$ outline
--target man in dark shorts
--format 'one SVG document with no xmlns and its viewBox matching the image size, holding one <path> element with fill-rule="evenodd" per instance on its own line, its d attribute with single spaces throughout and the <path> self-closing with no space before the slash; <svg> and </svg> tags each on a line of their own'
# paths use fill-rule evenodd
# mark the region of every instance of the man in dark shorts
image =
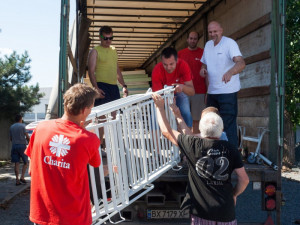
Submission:
<svg viewBox="0 0 300 225">
<path fill-rule="evenodd" d="M 26 170 L 28 166 L 28 156 L 24 154 L 25 148 L 26 150 L 26 146 L 29 141 L 29 136 L 25 128 L 25 124 L 22 123 L 22 116 L 20 115 L 16 115 L 15 118 L 15 122 L 10 128 L 10 140 L 12 141 L 11 158 L 11 162 L 15 163 L 15 165 L 16 185 L 20 185 L 22 183 L 26 183 L 26 181 L 24 178 Z M 19 172 L 20 158 L 22 158 L 24 164 L 22 170 L 21 176 L 19 180 Z"/>
<path fill-rule="evenodd" d="M 189 207 L 191 215 L 191 225 L 198 225 L 212 224 L 225 225 L 236 225 L 235 212 L 235 206 L 237 198 L 245 189 L 249 183 L 249 179 L 245 171 L 239 151 L 230 142 L 219 139 L 223 130 L 223 121 L 216 113 L 210 112 L 204 115 L 200 121 L 200 126 L 201 138 L 190 135 L 181 134 L 177 131 L 172 129 L 166 117 L 163 98 L 154 92 L 153 98 L 157 111 L 157 119 L 163 135 L 175 145 L 179 146 L 187 158 L 189 171 L 188 178 L 189 180 L 185 198 L 181 207 L 183 210 Z M 179 129 L 183 130 L 188 128 L 181 115 L 178 122 Z M 237 184 L 233 187 L 231 180 L 231 175 L 234 170 L 237 176 Z"/>
<path fill-rule="evenodd" d="M 113 39 L 113 32 L 111 27 L 107 26 L 102 26 L 99 31 L 100 38 L 101 44 L 90 51 L 88 62 L 88 72 L 91 84 L 95 87 L 99 94 L 99 98 L 95 100 L 95 106 L 101 105 L 115 100 L 119 99 L 120 97 L 119 89 L 117 85 L 118 81 L 123 88 L 123 97 L 128 97 L 128 91 L 127 86 L 124 81 L 123 76 L 119 68 L 118 63 L 118 56 L 115 47 L 111 46 L 111 43 Z M 104 144 L 103 137 L 103 127 L 100 131 L 100 139 L 102 144 Z M 115 112 L 111 114 L 115 119 Z M 105 119 L 104 116 L 99 119 Z"/>
</svg>

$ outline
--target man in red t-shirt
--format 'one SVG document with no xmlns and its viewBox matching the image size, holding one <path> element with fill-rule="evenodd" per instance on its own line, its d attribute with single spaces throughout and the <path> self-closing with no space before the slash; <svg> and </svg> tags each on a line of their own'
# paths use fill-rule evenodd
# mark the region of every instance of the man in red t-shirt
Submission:
<svg viewBox="0 0 300 225">
<path fill-rule="evenodd" d="M 30 220 L 37 224 L 68 225 L 90 225 L 92 221 L 90 202 L 88 175 L 86 168 L 88 164 L 98 168 L 100 164 L 100 158 L 99 151 L 100 141 L 96 135 L 88 131 L 84 128 L 84 124 L 87 117 L 90 113 L 97 95 L 97 91 L 95 89 L 83 84 L 76 84 L 67 91 L 64 96 L 64 115 L 59 119 L 40 122 L 33 133 L 25 153 L 30 157 L 31 192 L 30 207 Z"/>
<path fill-rule="evenodd" d="M 157 91 L 163 89 L 164 85 L 175 86 L 176 105 L 178 106 L 185 121 L 187 125 L 191 128 L 193 123 L 192 118 L 188 96 L 194 96 L 195 92 L 192 80 L 192 74 L 190 69 L 187 63 L 183 60 L 177 58 L 177 51 L 171 47 L 167 47 L 162 51 L 161 58 L 161 62 L 157 64 L 154 68 L 152 72 L 152 90 Z"/>
<path fill-rule="evenodd" d="M 178 52 L 178 58 L 185 60 L 190 67 L 193 77 L 193 83 L 195 90 L 195 95 L 190 97 L 191 112 L 193 120 L 193 134 L 199 133 L 199 122 L 201 117 L 201 113 L 205 106 L 205 95 L 207 91 L 207 87 L 206 85 L 205 78 L 200 77 L 200 70 L 202 65 L 201 60 L 203 54 L 203 50 L 197 46 L 199 39 L 199 34 L 194 31 L 189 33 L 187 40 L 188 47 Z"/>
</svg>

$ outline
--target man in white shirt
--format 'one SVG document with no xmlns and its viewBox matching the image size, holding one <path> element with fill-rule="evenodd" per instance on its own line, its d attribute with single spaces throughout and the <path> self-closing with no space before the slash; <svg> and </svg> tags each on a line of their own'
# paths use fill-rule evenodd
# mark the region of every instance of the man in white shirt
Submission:
<svg viewBox="0 0 300 225">
<path fill-rule="evenodd" d="M 219 111 L 224 123 L 224 130 L 228 136 L 228 141 L 237 147 L 238 143 L 237 134 L 237 126 L 236 119 L 238 111 L 237 102 L 237 93 L 240 89 L 239 73 L 245 68 L 245 63 L 238 46 L 236 42 L 230 38 L 223 36 L 223 29 L 219 23 L 215 21 L 211 21 L 208 26 L 208 33 L 211 40 L 206 43 L 201 61 L 203 63 L 199 74 L 203 77 L 208 77 L 209 86 L 208 84 L 207 106 L 211 106 L 216 107 Z"/>
</svg>

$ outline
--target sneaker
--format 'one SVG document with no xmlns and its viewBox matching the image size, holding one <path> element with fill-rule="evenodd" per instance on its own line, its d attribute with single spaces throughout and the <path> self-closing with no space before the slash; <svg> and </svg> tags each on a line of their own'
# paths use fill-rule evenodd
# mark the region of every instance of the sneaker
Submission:
<svg viewBox="0 0 300 225">
<path fill-rule="evenodd" d="M 24 184 L 26 184 L 28 182 L 24 179 L 20 179 L 20 182 Z"/>
</svg>

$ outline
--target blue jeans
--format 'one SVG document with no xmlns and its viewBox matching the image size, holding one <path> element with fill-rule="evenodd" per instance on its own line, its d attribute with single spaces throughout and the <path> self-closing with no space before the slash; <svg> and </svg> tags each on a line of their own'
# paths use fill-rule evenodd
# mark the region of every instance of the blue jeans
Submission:
<svg viewBox="0 0 300 225">
<path fill-rule="evenodd" d="M 184 120 L 188 127 L 192 127 L 193 125 L 193 121 L 190 109 L 190 104 L 189 99 L 187 95 L 181 92 L 182 93 L 175 93 L 176 100 L 176 104 L 177 106 L 180 110 L 182 116 Z"/>
<path fill-rule="evenodd" d="M 11 162 L 15 163 L 19 163 L 20 162 L 20 158 L 22 158 L 24 164 L 27 164 L 28 162 L 28 156 L 24 153 L 26 149 L 26 144 L 14 144 L 12 145 L 11 154 Z"/>
<path fill-rule="evenodd" d="M 237 148 L 238 147 L 237 126 L 237 115 L 238 111 L 237 98 L 237 92 L 233 93 L 227 94 L 208 94 L 207 97 L 207 107 L 212 106 L 217 108 L 218 109 L 224 124 L 224 130 L 228 138 L 228 141 L 232 144 Z"/>
</svg>

